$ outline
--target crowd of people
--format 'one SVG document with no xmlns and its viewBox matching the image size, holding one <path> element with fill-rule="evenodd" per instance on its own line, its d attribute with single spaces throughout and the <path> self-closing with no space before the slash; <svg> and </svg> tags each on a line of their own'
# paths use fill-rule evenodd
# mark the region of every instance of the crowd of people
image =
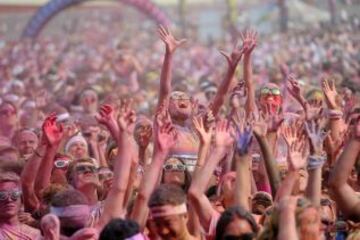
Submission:
<svg viewBox="0 0 360 240">
<path fill-rule="evenodd" d="M 227 35 L 220 43 L 196 44 L 190 39 L 177 39 L 168 28 L 160 26 L 157 31 L 128 32 L 106 31 L 117 27 L 116 23 L 108 21 L 105 28 L 98 22 L 85 23 L 83 29 L 67 38 L 41 38 L 37 40 L 0 41 L 0 240 L 53 240 L 178 239 L 182 240 L 201 239 L 229 240 L 272 239 L 285 240 L 360 239 L 360 164 L 360 48 L 358 26 L 342 26 L 332 29 L 316 29 L 264 36 L 251 29 L 240 32 L 236 44 Z"/>
</svg>

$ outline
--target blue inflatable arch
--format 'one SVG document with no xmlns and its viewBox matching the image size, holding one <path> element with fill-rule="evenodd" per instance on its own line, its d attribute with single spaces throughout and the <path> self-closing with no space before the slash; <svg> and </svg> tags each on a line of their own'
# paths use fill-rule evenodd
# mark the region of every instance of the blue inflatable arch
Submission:
<svg viewBox="0 0 360 240">
<path fill-rule="evenodd" d="M 22 38 L 36 38 L 44 27 L 55 15 L 59 13 L 63 10 L 72 6 L 83 3 L 90 0 L 50 0 L 49 2 L 40 8 L 30 20 L 26 26 L 22 34 Z M 123 3 L 133 7 L 147 16 L 151 19 L 158 24 L 165 25 L 165 26 L 169 24 L 169 20 L 166 14 L 155 4 L 150 0 L 115 0 Z"/>
</svg>

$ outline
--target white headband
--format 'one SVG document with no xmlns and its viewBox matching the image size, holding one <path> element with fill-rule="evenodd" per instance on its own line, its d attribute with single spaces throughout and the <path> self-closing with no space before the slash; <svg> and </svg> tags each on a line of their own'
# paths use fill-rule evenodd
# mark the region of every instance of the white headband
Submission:
<svg viewBox="0 0 360 240">
<path fill-rule="evenodd" d="M 171 205 L 166 205 L 157 207 L 153 207 L 150 209 L 151 213 L 151 217 L 154 218 L 168 216 L 173 215 L 177 215 L 187 213 L 187 208 L 185 203 L 183 203 L 183 204 L 175 206 Z"/>
<path fill-rule="evenodd" d="M 87 143 L 85 139 L 82 135 L 76 135 L 74 136 L 68 140 L 68 141 L 65 146 L 65 153 L 68 153 L 71 146 L 73 144 L 77 142 L 81 142 L 85 144 L 87 147 Z"/>
<path fill-rule="evenodd" d="M 69 113 L 66 112 L 58 115 L 57 116 L 57 121 L 59 122 L 69 119 L 70 116 Z"/>
<path fill-rule="evenodd" d="M 64 217 L 70 217 L 85 216 L 89 214 L 90 213 L 90 209 L 89 205 L 82 204 L 84 205 L 72 205 L 64 207 L 50 207 L 50 213 L 51 213 L 61 218 Z"/>
</svg>

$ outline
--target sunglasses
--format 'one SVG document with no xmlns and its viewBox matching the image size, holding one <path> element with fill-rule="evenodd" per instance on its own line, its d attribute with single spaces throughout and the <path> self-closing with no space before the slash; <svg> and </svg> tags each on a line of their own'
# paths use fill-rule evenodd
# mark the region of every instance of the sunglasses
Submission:
<svg viewBox="0 0 360 240">
<path fill-rule="evenodd" d="M 64 168 L 68 166 L 70 161 L 68 160 L 64 160 L 60 159 L 62 160 L 57 160 L 54 162 L 54 166 L 57 168 L 60 168 L 58 169 Z"/>
<path fill-rule="evenodd" d="M 189 100 L 191 99 L 188 95 L 184 94 L 173 94 L 171 97 L 172 100 Z"/>
<path fill-rule="evenodd" d="M 165 164 L 163 167 L 164 170 L 167 171 L 177 171 L 184 172 L 186 170 L 186 166 L 182 164 Z"/>
<path fill-rule="evenodd" d="M 0 115 L 15 115 L 16 113 L 16 111 L 14 110 L 8 110 L 4 109 L 6 110 L 1 110 L 0 113 Z"/>
<path fill-rule="evenodd" d="M 22 193 L 20 190 L 14 190 L 10 191 L 0 191 L 0 201 L 4 201 L 10 198 L 12 201 L 16 201 L 21 197 Z"/>
<path fill-rule="evenodd" d="M 272 88 L 264 87 L 266 88 L 262 88 L 260 92 L 261 95 L 273 95 L 277 96 L 281 95 L 281 93 L 280 89 L 276 88 Z"/>
<path fill-rule="evenodd" d="M 76 172 L 79 174 L 90 173 L 88 172 L 93 173 L 97 173 L 98 171 L 96 167 L 95 166 L 85 165 L 80 165 L 76 167 Z"/>
</svg>

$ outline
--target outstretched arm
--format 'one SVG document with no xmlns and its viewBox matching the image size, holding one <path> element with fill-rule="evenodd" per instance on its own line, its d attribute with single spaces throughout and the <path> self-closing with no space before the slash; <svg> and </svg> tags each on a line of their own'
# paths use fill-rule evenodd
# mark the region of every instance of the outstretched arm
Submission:
<svg viewBox="0 0 360 240">
<path fill-rule="evenodd" d="M 307 198 L 311 200 L 314 206 L 320 207 L 321 193 L 321 189 L 322 167 L 325 162 L 325 158 L 323 154 L 323 143 L 325 139 L 327 134 L 323 130 L 321 126 L 314 121 L 305 124 L 306 130 L 311 145 L 310 150 L 310 154 L 308 164 L 308 168 L 309 176 L 308 183 L 305 194 Z"/>
<path fill-rule="evenodd" d="M 358 119 L 355 132 L 355 136 L 348 142 L 338 160 L 335 165 L 332 173 L 330 179 L 330 186 L 337 205 L 345 216 L 356 219 L 356 220 L 360 219 L 360 201 L 358 197 L 355 192 L 347 182 L 349 176 L 359 154 L 360 150 L 360 119 Z"/>
<path fill-rule="evenodd" d="M 187 41 L 184 39 L 180 40 L 176 40 L 172 34 L 165 28 L 161 26 L 160 26 L 158 30 L 161 40 L 165 43 L 166 48 L 163 65 L 162 67 L 160 79 L 160 90 L 158 102 L 158 109 L 162 103 L 164 103 L 168 104 L 171 92 L 172 70 L 172 63 L 173 53 L 175 52 L 176 48 L 184 44 Z"/>
<path fill-rule="evenodd" d="M 35 187 L 35 183 L 36 177 L 38 174 L 42 159 L 45 155 L 46 149 L 46 144 L 42 143 L 40 143 L 36 150 L 35 149 L 34 153 L 29 159 L 26 163 L 22 172 L 21 177 L 22 189 L 24 197 L 24 200 L 25 210 L 30 212 L 34 211 L 39 208 L 40 204 L 39 198 L 37 196 L 34 189 Z"/>
<path fill-rule="evenodd" d="M 139 224 L 141 229 L 144 230 L 148 212 L 148 205 L 147 205 L 151 195 L 155 188 L 159 180 L 159 176 L 161 175 L 161 171 L 170 149 L 175 143 L 177 137 L 177 133 L 172 125 L 168 120 L 162 119 L 162 115 L 163 116 L 168 114 L 162 106 L 162 112 L 158 112 L 156 117 L 155 132 L 155 138 L 156 140 L 155 149 L 152 162 L 145 171 L 140 187 L 134 206 L 133 211 L 131 214 L 131 219 L 135 220 Z"/>
<path fill-rule="evenodd" d="M 226 154 L 229 150 L 233 143 L 233 139 L 231 136 L 228 121 L 222 120 L 217 123 L 215 134 L 215 145 L 214 149 L 210 152 L 209 157 L 206 163 L 202 166 L 198 166 L 197 172 L 193 175 L 193 179 L 190 188 L 188 192 L 189 200 L 196 210 L 201 224 L 205 230 L 208 230 L 209 228 L 212 216 L 216 213 L 207 197 L 204 194 L 215 169 L 219 162 L 224 158 Z"/>
<path fill-rule="evenodd" d="M 244 71 L 244 75 L 245 87 L 246 85 L 248 96 L 247 94 L 246 108 L 246 112 L 249 114 L 255 111 L 256 107 L 255 96 L 255 88 L 252 77 L 253 76 L 251 58 L 251 54 L 255 47 L 256 47 L 257 35 L 256 31 L 251 31 L 251 30 L 245 32 L 245 36 L 242 35 L 244 54 L 244 66 L 243 64 Z"/>
<path fill-rule="evenodd" d="M 266 136 L 268 131 L 267 128 L 267 124 L 265 119 L 261 117 L 253 124 L 253 132 L 259 144 L 261 150 L 265 165 L 266 170 L 269 180 L 272 192 L 273 197 L 276 193 L 281 181 L 279 171 L 277 167 L 275 158 L 274 158 L 272 149 L 271 149 L 267 139 Z"/>
<path fill-rule="evenodd" d="M 117 139 L 118 153 L 115 160 L 114 167 L 114 174 L 113 183 L 108 194 L 104 204 L 104 211 L 96 227 L 99 231 L 113 218 L 119 218 L 123 215 L 124 211 L 124 201 L 129 179 L 131 164 L 131 159 L 134 152 L 132 149 L 132 138 L 134 126 L 136 118 L 135 113 L 131 108 L 131 101 L 124 101 L 121 106 L 119 115 L 118 120 L 118 124 L 120 133 Z"/>
<path fill-rule="evenodd" d="M 54 159 L 55 156 L 63 137 L 63 130 L 62 126 L 56 123 L 56 116 L 53 114 L 48 117 L 45 120 L 42 128 L 43 132 L 43 138 L 42 142 L 46 142 L 46 150 L 45 155 L 39 168 L 39 172 L 42 173 L 37 175 L 35 187 L 35 191 L 38 197 L 40 197 L 42 190 L 46 188 L 50 185 L 52 169 L 53 169 Z"/>
<path fill-rule="evenodd" d="M 236 169 L 236 181 L 235 198 L 236 204 L 246 209 L 247 211 L 251 210 L 249 201 L 251 197 L 251 184 L 248 184 L 252 181 L 251 176 L 251 157 L 249 153 L 249 149 L 252 141 L 252 130 L 249 126 L 245 128 L 245 130 L 243 126 L 238 126 L 236 137 L 236 149 L 235 153 Z"/>
<path fill-rule="evenodd" d="M 231 55 L 226 54 L 225 52 L 221 51 L 220 52 L 226 59 L 228 63 L 228 69 L 226 73 L 225 77 L 218 88 L 216 95 L 211 105 L 211 109 L 215 117 L 217 115 L 221 107 L 225 100 L 225 98 L 230 86 L 235 73 L 236 68 L 241 59 L 241 58 L 243 54 L 243 49 L 241 48 L 239 49 L 236 45 L 231 54 Z"/>
</svg>

